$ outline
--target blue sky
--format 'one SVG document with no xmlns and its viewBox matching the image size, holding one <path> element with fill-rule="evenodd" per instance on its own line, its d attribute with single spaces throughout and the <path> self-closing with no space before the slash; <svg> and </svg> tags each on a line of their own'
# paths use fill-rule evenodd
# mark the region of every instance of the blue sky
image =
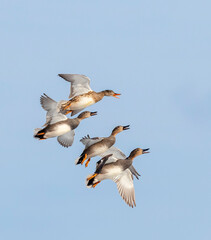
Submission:
<svg viewBox="0 0 211 240">
<path fill-rule="evenodd" d="M 0 205 L 0 238 L 5 240 L 70 239 L 126 239 L 131 238 L 152 240 L 183 239 L 210 239 L 210 205 L 211 139 L 210 128 L 211 114 L 210 110 L 211 92 L 211 62 L 210 1 L 108 1 L 8 1 L 2 0 L 0 12 L 1 80 L 1 116 Z M 39 97 L 44 92 L 56 100 L 67 99 L 69 92 L 69 84 L 58 77 L 57 73 L 80 73 L 91 77 L 91 87 L 97 91 L 109 89 L 122 93 L 121 99 L 106 98 L 88 109 L 98 111 L 98 115 L 83 121 L 76 131 L 75 141 L 72 147 L 68 149 L 63 148 L 53 139 L 38 141 L 32 138 L 33 129 L 42 125 L 45 120 L 45 113 L 40 106 Z M 94 189 L 86 189 L 85 184 L 85 177 L 94 170 L 95 162 L 98 158 L 93 159 L 88 169 L 74 165 L 74 159 L 84 150 L 79 138 L 87 134 L 91 136 L 108 136 L 115 125 L 124 125 L 131 124 L 131 129 L 118 135 L 116 145 L 128 155 L 135 147 L 150 147 L 151 153 L 136 159 L 134 165 L 142 175 L 139 181 L 135 180 L 136 202 L 138 207 L 131 209 L 125 204 L 119 195 L 114 182 L 104 181 Z"/>
</svg>

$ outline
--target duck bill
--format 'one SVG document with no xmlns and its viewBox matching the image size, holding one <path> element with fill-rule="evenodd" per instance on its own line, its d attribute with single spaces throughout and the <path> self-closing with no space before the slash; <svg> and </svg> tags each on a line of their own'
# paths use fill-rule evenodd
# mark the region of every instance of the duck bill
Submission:
<svg viewBox="0 0 211 240">
<path fill-rule="evenodd" d="M 114 97 L 119 99 L 120 98 L 116 96 L 120 96 L 122 94 L 114 93 L 113 97 Z"/>
<path fill-rule="evenodd" d="M 143 149 L 143 154 L 150 153 L 148 150 L 151 148 L 146 148 L 148 149 Z"/>
<path fill-rule="evenodd" d="M 130 127 L 129 129 L 130 125 L 125 125 L 127 126 L 123 126 L 123 130 L 126 130 L 130 129 Z"/>
<path fill-rule="evenodd" d="M 93 116 L 97 115 L 97 111 L 93 112 L 91 112 L 90 115 Z"/>
</svg>

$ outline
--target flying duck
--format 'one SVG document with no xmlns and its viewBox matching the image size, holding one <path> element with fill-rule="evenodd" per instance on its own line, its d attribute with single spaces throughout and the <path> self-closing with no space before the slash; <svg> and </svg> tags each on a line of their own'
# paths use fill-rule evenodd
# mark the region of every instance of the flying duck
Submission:
<svg viewBox="0 0 211 240">
<path fill-rule="evenodd" d="M 67 147 L 71 146 L 74 140 L 74 129 L 78 127 L 81 121 L 82 120 L 88 118 L 97 114 L 97 112 L 95 112 L 83 111 L 78 117 L 71 119 L 67 118 L 64 114 L 59 113 L 55 115 L 50 119 L 49 120 L 47 125 L 43 129 L 39 128 L 35 129 L 34 132 L 34 137 L 39 139 L 40 140 L 44 140 L 48 138 L 58 137 L 57 138 L 58 141 L 62 146 Z"/>
<path fill-rule="evenodd" d="M 122 95 L 111 90 L 105 90 L 100 92 L 96 92 L 91 89 L 90 86 L 90 80 L 87 76 L 79 74 L 58 74 L 58 76 L 71 83 L 70 91 L 70 95 L 69 96 L 70 100 L 62 100 L 57 102 L 45 94 L 41 95 L 40 100 L 41 105 L 43 109 L 47 111 L 46 120 L 46 125 L 48 124 L 48 120 L 56 113 L 60 112 L 66 115 L 67 114 L 71 112 L 71 116 L 73 116 L 81 111 L 85 108 L 96 103 L 101 100 L 105 96 L 112 96 L 118 99 L 117 95 Z"/>
<path fill-rule="evenodd" d="M 117 186 L 119 193 L 125 202 L 131 207 L 136 206 L 135 199 L 135 193 L 133 181 L 133 176 L 129 168 L 132 165 L 134 158 L 142 154 L 148 153 L 149 148 L 147 149 L 135 148 L 126 159 L 118 159 L 114 158 L 112 154 L 110 154 L 106 156 L 99 161 L 97 163 L 95 173 L 91 175 L 88 175 L 86 179 L 86 186 L 89 188 L 93 187 L 94 188 L 95 188 L 97 184 L 106 179 L 110 179 L 114 181 L 117 185 Z M 110 163 L 107 163 L 108 159 L 110 159 Z"/>
<path fill-rule="evenodd" d="M 76 159 L 75 164 L 83 164 L 86 159 L 88 159 L 85 165 L 85 167 L 87 167 L 92 157 L 94 157 L 101 154 L 105 152 L 111 147 L 115 144 L 116 139 L 116 135 L 121 132 L 129 129 L 129 125 L 125 126 L 118 126 L 114 128 L 110 136 L 108 137 L 106 137 L 101 140 L 100 141 L 93 144 L 84 149 L 84 150 L 80 156 L 80 157 Z"/>
</svg>

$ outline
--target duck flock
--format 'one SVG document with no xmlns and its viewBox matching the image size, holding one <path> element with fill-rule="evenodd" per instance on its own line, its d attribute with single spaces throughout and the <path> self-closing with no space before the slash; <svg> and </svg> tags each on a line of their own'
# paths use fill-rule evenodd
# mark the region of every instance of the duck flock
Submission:
<svg viewBox="0 0 211 240">
<path fill-rule="evenodd" d="M 59 74 L 59 76 L 71 84 L 70 91 L 69 100 L 62 100 L 57 102 L 45 94 L 40 97 L 40 102 L 42 107 L 46 112 L 46 121 L 42 128 L 36 128 L 34 131 L 34 137 L 40 140 L 57 137 L 57 141 L 64 147 L 69 147 L 73 144 L 75 132 L 74 131 L 80 124 L 82 120 L 96 115 L 98 112 L 82 111 L 87 107 L 94 104 L 103 99 L 104 96 L 109 96 L 117 98 L 120 94 L 110 90 L 105 90 L 98 92 L 93 91 L 90 87 L 90 80 L 87 76 L 79 74 Z M 87 176 L 86 181 L 86 186 L 89 188 L 95 188 L 102 180 L 109 179 L 113 180 L 117 185 L 119 193 L 125 202 L 131 207 L 136 206 L 135 199 L 135 194 L 133 180 L 133 176 L 139 179 L 139 174 L 133 166 L 133 162 L 134 158 L 142 154 L 148 153 L 149 148 L 147 149 L 136 148 L 130 153 L 128 157 L 120 150 L 114 146 L 116 139 L 116 135 L 121 132 L 129 129 L 129 125 L 125 126 L 116 126 L 108 137 L 96 137 L 92 138 L 88 135 L 79 140 L 86 146 L 80 156 L 76 159 L 75 164 L 77 165 L 85 163 L 85 167 L 88 167 L 91 158 L 98 156 L 102 157 L 96 164 L 96 168 L 94 173 Z M 77 117 L 69 119 L 66 115 L 70 113 L 73 116 L 80 112 L 81 112 Z"/>
</svg>

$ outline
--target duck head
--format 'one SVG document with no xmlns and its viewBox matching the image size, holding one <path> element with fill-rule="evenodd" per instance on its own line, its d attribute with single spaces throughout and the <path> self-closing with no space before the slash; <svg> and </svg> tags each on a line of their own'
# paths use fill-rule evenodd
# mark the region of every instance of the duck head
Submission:
<svg viewBox="0 0 211 240">
<path fill-rule="evenodd" d="M 149 148 L 145 149 L 137 148 L 133 150 L 130 154 L 128 158 L 132 160 L 136 157 L 143 154 L 149 153 L 148 149 L 149 151 Z"/>
<path fill-rule="evenodd" d="M 111 135 L 115 136 L 119 133 L 125 130 L 128 130 L 130 125 L 125 125 L 127 126 L 118 126 L 114 128 Z"/>
<path fill-rule="evenodd" d="M 102 91 L 105 97 L 106 96 L 112 96 L 116 98 L 118 98 L 120 97 L 116 97 L 122 94 L 116 93 L 112 90 L 105 90 L 103 91 Z"/>
<path fill-rule="evenodd" d="M 92 116 L 97 115 L 97 112 L 84 111 L 84 113 L 83 111 L 80 115 L 79 113 L 78 119 L 82 120 L 86 118 L 88 118 Z"/>
</svg>

